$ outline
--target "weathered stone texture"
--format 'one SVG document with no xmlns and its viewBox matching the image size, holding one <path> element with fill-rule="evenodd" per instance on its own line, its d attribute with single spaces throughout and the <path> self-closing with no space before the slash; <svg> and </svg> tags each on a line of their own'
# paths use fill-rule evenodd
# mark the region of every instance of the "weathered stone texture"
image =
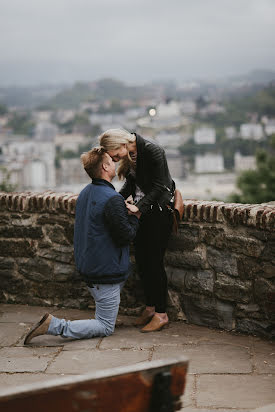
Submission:
<svg viewBox="0 0 275 412">
<path fill-rule="evenodd" d="M 254 205 L 226 204 L 222 202 L 205 202 L 186 199 L 184 220 L 181 224 L 177 235 L 171 235 L 165 260 L 169 284 L 168 311 L 171 319 L 184 319 L 197 324 L 269 336 L 274 336 L 275 290 L 275 207 L 271 205 Z M 1 280 L 0 301 L 5 302 L 48 306 L 53 305 L 77 308 L 93 307 L 94 303 L 86 287 L 75 268 L 73 250 L 74 217 L 77 195 L 49 192 L 42 193 L 0 193 L 0 272 Z M 140 281 L 134 264 L 132 274 L 126 284 L 121 297 L 121 312 L 136 314 L 141 309 L 144 299 Z"/>
</svg>

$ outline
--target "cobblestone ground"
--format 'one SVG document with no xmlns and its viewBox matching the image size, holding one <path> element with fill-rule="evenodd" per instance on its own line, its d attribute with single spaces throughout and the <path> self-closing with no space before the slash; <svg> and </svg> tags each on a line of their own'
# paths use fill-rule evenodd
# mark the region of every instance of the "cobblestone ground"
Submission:
<svg viewBox="0 0 275 412">
<path fill-rule="evenodd" d="M 23 344 L 24 338 L 32 325 L 37 322 L 46 311 L 60 317 L 73 320 L 91 318 L 91 312 L 86 311 L 1 304 L 0 309 L 0 392 L 10 387 L 67 376 L 77 376 L 97 370 L 182 355 L 188 356 L 190 363 L 186 390 L 183 398 L 183 412 L 208 412 L 213 411 L 228 412 L 233 410 L 244 412 L 275 402 L 275 344 L 254 336 L 247 336 L 191 325 L 181 322 L 173 322 L 163 331 L 144 335 L 136 328 L 132 326 L 133 318 L 119 316 L 115 333 L 111 337 L 76 341 L 52 336 L 43 336 L 35 338 L 27 348 Z"/>
</svg>

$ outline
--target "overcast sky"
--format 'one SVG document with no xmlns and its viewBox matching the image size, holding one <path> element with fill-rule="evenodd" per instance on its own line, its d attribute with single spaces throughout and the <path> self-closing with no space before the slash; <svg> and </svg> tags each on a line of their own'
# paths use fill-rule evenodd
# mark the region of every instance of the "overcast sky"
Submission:
<svg viewBox="0 0 275 412">
<path fill-rule="evenodd" d="M 180 82 L 189 79 L 241 74 L 259 68 L 275 70 L 275 0 L 0 0 L 0 85 L 15 84 L 35 84 L 41 82 L 72 82 L 78 80 L 93 80 L 104 77 L 114 77 L 129 83 L 138 83 L 162 79 L 172 79 Z"/>
</svg>

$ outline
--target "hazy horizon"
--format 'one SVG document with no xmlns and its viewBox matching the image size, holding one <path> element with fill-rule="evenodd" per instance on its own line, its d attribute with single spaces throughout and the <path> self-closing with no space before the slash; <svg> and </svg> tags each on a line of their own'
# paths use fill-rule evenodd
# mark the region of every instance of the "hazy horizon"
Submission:
<svg viewBox="0 0 275 412">
<path fill-rule="evenodd" d="M 93 81 L 102 78 L 111 77 L 129 84 L 139 84 L 162 80 L 172 80 L 179 82 L 197 79 L 212 79 L 240 75 L 259 69 L 275 70 L 275 2 L 271 0 L 207 0 L 197 0 L 192 3 L 186 0 L 159 0 L 157 3 L 143 0 L 95 0 L 91 1 L 87 0 L 0 0 L 0 34 L 0 86 L 14 85 L 69 84 L 79 81 Z"/>
</svg>

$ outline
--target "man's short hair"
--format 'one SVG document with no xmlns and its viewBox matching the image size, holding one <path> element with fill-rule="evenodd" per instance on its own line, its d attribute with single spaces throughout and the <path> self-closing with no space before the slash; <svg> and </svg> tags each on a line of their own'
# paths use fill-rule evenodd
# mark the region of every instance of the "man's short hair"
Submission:
<svg viewBox="0 0 275 412">
<path fill-rule="evenodd" d="M 106 154 L 106 152 L 103 147 L 99 146 L 94 148 L 87 152 L 83 153 L 80 157 L 83 164 L 83 166 L 88 175 L 93 179 L 94 178 L 100 178 L 101 176 L 101 166 L 104 160 L 104 158 Z"/>
</svg>

